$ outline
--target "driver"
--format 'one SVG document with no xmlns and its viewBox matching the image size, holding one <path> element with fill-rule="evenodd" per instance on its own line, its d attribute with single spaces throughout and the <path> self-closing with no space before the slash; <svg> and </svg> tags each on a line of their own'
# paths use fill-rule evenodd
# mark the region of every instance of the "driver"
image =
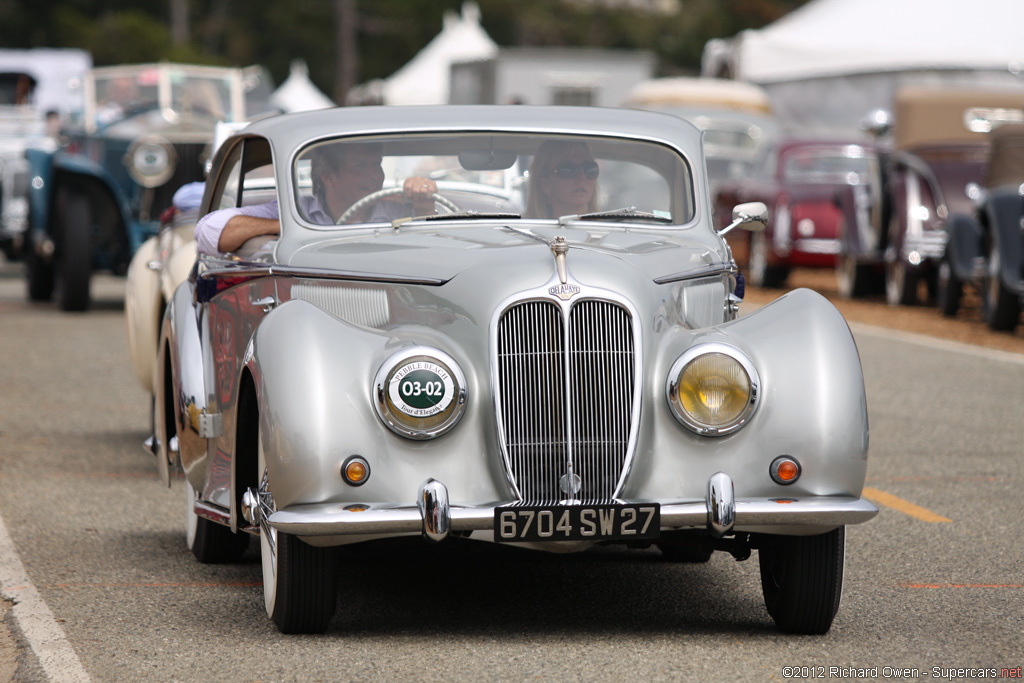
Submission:
<svg viewBox="0 0 1024 683">
<path fill-rule="evenodd" d="M 319 149 L 312 155 L 313 195 L 301 197 L 300 210 L 311 222 L 323 225 L 333 225 L 344 212 L 360 199 L 381 189 L 385 176 L 382 166 L 382 153 L 379 145 L 372 143 L 330 145 Z M 278 203 L 275 199 L 271 203 L 213 211 L 199 220 L 194 233 L 199 253 L 216 254 L 235 251 L 249 239 L 258 236 L 280 234 Z M 405 180 L 402 188 L 405 200 L 412 203 L 413 215 L 427 215 L 435 213 L 433 194 L 438 190 L 435 181 L 422 177 L 410 177 Z M 370 205 L 347 222 L 388 222 L 409 215 L 399 202 L 383 200 Z"/>
</svg>

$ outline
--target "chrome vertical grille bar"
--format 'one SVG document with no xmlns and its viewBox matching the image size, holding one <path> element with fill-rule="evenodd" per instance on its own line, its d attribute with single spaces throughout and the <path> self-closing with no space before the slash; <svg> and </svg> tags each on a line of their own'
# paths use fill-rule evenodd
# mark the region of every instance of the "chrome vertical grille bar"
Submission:
<svg viewBox="0 0 1024 683">
<path fill-rule="evenodd" d="M 569 432 L 576 435 L 573 450 L 577 455 L 576 472 L 582 479 L 581 499 L 592 502 L 611 498 L 626 462 L 634 382 L 631 326 L 628 314 L 617 306 L 600 301 L 582 301 L 573 308 L 570 318 L 570 362 L 572 366 L 575 428 Z"/>
<path fill-rule="evenodd" d="M 549 473 L 559 471 L 566 458 L 564 378 L 564 345 L 562 334 L 561 312 L 558 307 L 542 302 L 529 302 L 510 309 L 499 324 L 499 376 L 501 380 L 499 391 L 504 429 L 503 436 L 514 481 L 523 500 L 536 501 L 559 499 L 557 475 L 553 481 Z"/>
<path fill-rule="evenodd" d="M 635 349 L 631 315 L 619 304 L 598 300 L 583 300 L 575 303 L 566 322 L 557 302 L 529 301 L 514 305 L 504 313 L 498 324 L 498 392 L 503 443 L 510 478 L 522 500 L 529 502 L 554 502 L 572 497 L 560 488 L 559 479 L 568 472 L 570 458 L 573 472 L 581 478 L 582 487 L 576 498 L 589 502 L 611 499 L 627 464 L 635 390 Z"/>
</svg>

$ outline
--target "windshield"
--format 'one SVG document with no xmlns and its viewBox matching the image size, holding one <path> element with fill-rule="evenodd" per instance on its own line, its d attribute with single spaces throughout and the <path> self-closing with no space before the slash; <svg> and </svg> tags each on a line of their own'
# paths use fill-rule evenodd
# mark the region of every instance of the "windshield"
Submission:
<svg viewBox="0 0 1024 683">
<path fill-rule="evenodd" d="M 867 182 L 876 175 L 877 161 L 876 156 L 863 148 L 855 145 L 833 148 L 800 148 L 786 153 L 783 157 L 781 166 L 783 178 L 789 181 L 807 183 L 842 183 L 855 184 Z"/>
<path fill-rule="evenodd" d="M 122 68 L 93 72 L 95 117 L 98 124 L 108 124 L 133 113 L 155 108 L 180 112 L 190 112 L 217 120 L 234 121 L 244 116 L 234 99 L 235 90 L 240 93 L 240 76 L 230 69 L 184 67 L 168 64 Z"/>
<path fill-rule="evenodd" d="M 327 225 L 390 222 L 403 217 L 428 215 L 470 219 L 481 214 L 511 214 L 531 219 L 555 219 L 623 209 L 621 221 L 685 224 L 695 217 L 693 181 L 689 163 L 675 151 L 658 144 L 609 138 L 559 135 L 466 133 L 462 134 L 409 135 L 320 141 L 304 149 L 296 158 L 291 172 L 302 218 L 311 225 Z M 414 211 L 407 186 L 437 188 L 428 211 Z"/>
</svg>

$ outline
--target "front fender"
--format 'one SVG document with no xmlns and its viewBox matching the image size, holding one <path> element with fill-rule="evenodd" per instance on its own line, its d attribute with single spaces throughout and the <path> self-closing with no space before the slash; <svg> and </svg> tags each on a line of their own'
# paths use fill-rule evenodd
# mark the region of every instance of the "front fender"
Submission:
<svg viewBox="0 0 1024 683">
<path fill-rule="evenodd" d="M 52 230 L 52 214 L 54 194 L 58 185 L 66 181 L 75 182 L 83 186 L 92 188 L 110 202 L 127 230 L 133 250 L 141 245 L 142 236 L 155 232 L 150 225 L 144 226 L 134 217 L 130 199 L 115 178 L 101 165 L 81 155 L 68 154 L 61 151 L 50 153 L 43 150 L 29 150 L 26 154 L 29 158 L 32 180 L 29 192 L 31 226 L 48 232 Z"/>
<path fill-rule="evenodd" d="M 875 224 L 876 215 L 870 190 L 862 185 L 846 185 L 836 190 L 835 201 L 842 215 L 842 228 L 840 232 L 840 253 L 848 254 L 862 260 L 880 258 L 882 248 L 880 230 L 881 226 Z"/>
<path fill-rule="evenodd" d="M 348 456 L 358 453 L 348 450 L 365 441 L 360 436 L 380 432 L 382 428 L 373 410 L 367 378 L 373 374 L 362 361 L 382 357 L 390 337 L 377 331 L 348 324 L 333 317 L 305 301 L 293 300 L 272 311 L 261 322 L 246 353 L 245 364 L 255 380 L 267 468 L 272 482 L 276 504 L 280 508 L 309 500 L 318 500 L 325 494 L 311 490 L 322 485 L 323 460 L 336 461 L 338 468 Z M 371 457 L 376 454 L 363 452 L 358 454 Z"/>
<path fill-rule="evenodd" d="M 974 267 L 975 260 L 982 255 L 982 229 L 973 216 L 962 214 L 955 214 L 950 217 L 948 224 L 949 240 L 946 247 L 946 255 L 956 277 L 962 281 L 971 281 L 975 278 Z"/>
<path fill-rule="evenodd" d="M 1024 199 L 1016 186 L 998 188 L 990 191 L 985 207 L 988 222 L 992 237 L 999 250 L 999 256 L 1001 269 L 1000 276 L 1003 283 L 1010 291 L 1021 292 L 1021 281 L 1024 276 L 1022 269 L 1022 250 L 1024 239 L 1021 234 L 1022 226 L 1021 221 L 1024 214 Z"/>
<path fill-rule="evenodd" d="M 175 290 L 186 280 L 194 265 L 197 257 L 195 242 L 192 236 L 194 225 L 174 227 L 168 239 L 168 247 L 169 251 L 166 255 L 160 275 L 160 285 L 165 301 L 170 301 Z"/>
<path fill-rule="evenodd" d="M 507 499 L 511 496 L 497 449 L 492 400 L 488 389 L 487 368 L 471 365 L 468 352 L 446 335 L 433 330 L 412 327 L 378 330 L 347 323 L 302 300 L 292 300 L 271 311 L 260 323 L 246 357 L 246 366 L 255 381 L 266 460 L 278 509 L 304 503 L 370 501 L 415 504 L 421 483 L 431 477 L 446 483 L 453 504 Z M 432 346 L 451 356 L 465 374 L 467 399 L 464 416 L 454 428 L 438 437 L 421 441 L 407 439 L 388 430 L 375 409 L 374 377 L 390 356 L 409 346 Z M 362 455 L 370 464 L 371 476 L 365 484 L 356 488 L 341 482 L 341 465 L 351 455 Z"/>
<path fill-rule="evenodd" d="M 28 192 L 29 206 L 29 227 L 37 229 L 44 229 L 48 226 L 52 192 L 51 186 L 53 163 L 55 153 L 44 149 L 28 148 L 25 153 L 29 166 L 29 176 L 30 180 Z"/>
<path fill-rule="evenodd" d="M 178 440 L 180 462 L 187 476 L 194 471 L 201 472 L 207 456 L 208 439 L 212 428 L 207 422 L 213 418 L 209 410 L 205 378 L 205 361 L 202 351 L 202 336 L 200 310 L 193 303 L 192 283 L 185 281 L 177 288 L 164 316 L 157 370 L 157 376 L 163 379 L 157 385 L 157 437 L 161 447 L 165 447 L 166 439 L 160 437 L 161 424 L 173 424 Z M 196 481 L 190 476 L 193 486 L 200 490 L 204 482 L 201 477 Z"/>
<path fill-rule="evenodd" d="M 125 321 L 132 368 L 140 385 L 150 393 L 154 393 L 155 370 L 158 351 L 158 338 L 160 327 L 160 289 L 159 274 L 148 265 L 158 254 L 158 239 L 154 237 L 146 241 L 134 255 L 129 265 L 125 290 Z"/>
<path fill-rule="evenodd" d="M 865 480 L 869 437 L 867 403 L 859 355 L 851 333 L 841 314 L 822 295 L 800 288 L 753 313 L 716 327 L 702 330 L 673 329 L 660 346 L 651 381 L 657 390 L 647 408 L 643 434 L 651 435 L 641 445 L 627 497 L 700 500 L 709 477 L 721 470 L 734 480 L 736 498 L 777 498 L 819 496 L 859 496 Z M 698 436 L 679 423 L 667 403 L 666 381 L 673 362 L 689 348 L 708 341 L 730 345 L 749 357 L 760 378 L 760 401 L 748 424 L 728 436 Z M 800 481 L 788 486 L 776 484 L 769 475 L 770 463 L 781 454 L 795 457 L 804 468 Z"/>
</svg>

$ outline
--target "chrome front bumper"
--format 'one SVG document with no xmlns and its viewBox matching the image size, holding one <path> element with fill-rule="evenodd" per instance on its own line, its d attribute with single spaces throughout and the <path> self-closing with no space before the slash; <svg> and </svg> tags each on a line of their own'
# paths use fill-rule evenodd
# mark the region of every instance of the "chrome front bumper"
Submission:
<svg viewBox="0 0 1024 683">
<path fill-rule="evenodd" d="M 841 243 L 839 239 L 823 238 L 799 238 L 793 242 L 793 251 L 809 254 L 836 255 L 840 253 L 841 247 Z"/>
<path fill-rule="evenodd" d="M 295 506 L 271 513 L 266 521 L 276 530 L 299 536 L 336 536 L 357 535 L 380 536 L 422 533 L 428 540 L 441 541 L 454 532 L 493 531 L 495 510 L 509 506 L 513 502 L 499 502 L 470 507 L 450 506 L 447 489 L 443 483 L 430 479 L 421 485 L 417 505 L 387 505 L 319 504 Z M 719 538 L 735 530 L 751 531 L 758 528 L 797 527 L 821 527 L 824 531 L 838 526 L 865 522 L 877 515 L 877 508 L 862 498 L 833 496 L 804 499 L 769 499 L 735 500 L 732 479 L 721 471 L 708 479 L 705 501 L 660 503 L 661 531 L 704 529 Z"/>
</svg>

